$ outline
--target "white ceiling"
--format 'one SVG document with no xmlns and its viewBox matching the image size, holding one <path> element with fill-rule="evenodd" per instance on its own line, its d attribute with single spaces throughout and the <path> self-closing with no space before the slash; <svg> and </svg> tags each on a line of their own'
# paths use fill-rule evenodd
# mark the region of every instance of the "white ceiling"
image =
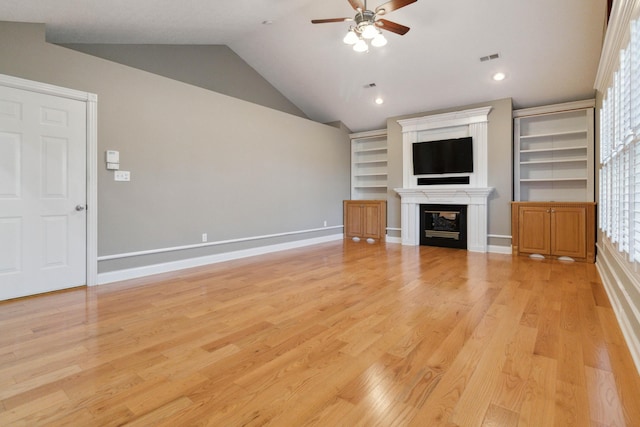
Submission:
<svg viewBox="0 0 640 427">
<path fill-rule="evenodd" d="M 348 22 L 313 25 L 309 20 L 317 18 L 352 17 L 356 14 L 346 0 L 114 0 L 3 0 L 0 4 L 0 20 L 47 23 L 47 40 L 54 43 L 226 44 L 312 119 L 320 122 L 343 121 L 353 132 L 386 127 L 386 117 L 422 112 L 508 97 L 512 97 L 515 109 L 594 97 L 593 87 L 603 38 L 607 0 L 422 0 L 386 15 L 386 19 L 411 27 L 405 37 L 386 32 L 388 44 L 364 54 L 356 53 L 341 41 L 349 26 Z M 508 78 L 496 83 L 490 78 L 495 71 L 504 71 Z M 479 57 L 500 53 L 498 60 L 480 62 Z M 379 107 L 373 101 L 376 96 L 383 96 L 386 102 Z M 368 8 L 373 9 L 386 1 L 368 1 Z M 274 21 L 270 26 L 261 23 L 266 20 Z M 364 87 L 375 82 L 376 88 Z"/>
</svg>

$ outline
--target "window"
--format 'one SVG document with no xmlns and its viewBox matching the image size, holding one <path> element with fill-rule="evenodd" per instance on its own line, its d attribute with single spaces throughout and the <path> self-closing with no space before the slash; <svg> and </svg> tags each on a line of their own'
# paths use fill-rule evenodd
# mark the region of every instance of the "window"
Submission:
<svg viewBox="0 0 640 427">
<path fill-rule="evenodd" d="M 621 253 L 626 254 L 629 261 L 640 263 L 640 25 L 637 20 L 631 23 L 631 39 L 627 48 L 621 51 L 619 68 L 614 75 L 613 84 L 607 91 L 600 112 L 600 196 L 600 211 L 599 227 Z"/>
</svg>

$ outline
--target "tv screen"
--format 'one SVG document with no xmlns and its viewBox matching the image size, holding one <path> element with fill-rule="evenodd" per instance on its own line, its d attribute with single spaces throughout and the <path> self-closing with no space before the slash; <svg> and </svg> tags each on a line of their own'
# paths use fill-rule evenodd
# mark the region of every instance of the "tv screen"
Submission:
<svg viewBox="0 0 640 427">
<path fill-rule="evenodd" d="M 473 172 L 473 158 L 472 137 L 461 138 L 424 142 L 413 143 L 413 165 L 414 175 L 456 173 Z"/>
</svg>

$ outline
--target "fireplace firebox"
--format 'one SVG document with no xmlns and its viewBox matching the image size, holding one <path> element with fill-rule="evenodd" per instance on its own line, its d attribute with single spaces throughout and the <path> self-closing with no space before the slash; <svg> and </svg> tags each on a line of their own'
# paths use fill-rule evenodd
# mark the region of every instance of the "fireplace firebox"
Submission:
<svg viewBox="0 0 640 427">
<path fill-rule="evenodd" d="M 420 244 L 422 245 L 454 248 L 467 249 L 467 230 L 466 205 L 444 205 L 420 204 Z"/>
</svg>

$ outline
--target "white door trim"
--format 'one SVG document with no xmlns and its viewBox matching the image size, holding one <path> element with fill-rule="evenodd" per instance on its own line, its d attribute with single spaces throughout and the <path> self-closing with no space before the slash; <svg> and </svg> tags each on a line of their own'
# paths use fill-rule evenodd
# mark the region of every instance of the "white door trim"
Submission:
<svg viewBox="0 0 640 427">
<path fill-rule="evenodd" d="M 0 85 L 8 87 L 81 101 L 86 103 L 86 149 L 87 159 L 86 183 L 87 193 L 86 197 L 87 205 L 86 217 L 87 223 L 86 250 L 86 282 L 87 286 L 97 285 L 97 95 L 89 93 L 6 75 L 0 74 Z"/>
</svg>

